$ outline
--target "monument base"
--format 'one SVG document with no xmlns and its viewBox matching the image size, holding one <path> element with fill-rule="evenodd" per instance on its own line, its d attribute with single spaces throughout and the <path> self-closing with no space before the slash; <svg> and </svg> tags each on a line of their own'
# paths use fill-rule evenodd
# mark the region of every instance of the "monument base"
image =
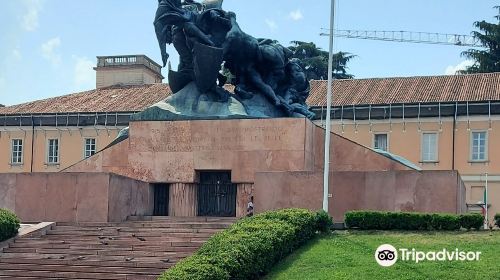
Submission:
<svg viewBox="0 0 500 280">
<path fill-rule="evenodd" d="M 254 196 L 255 211 L 260 212 L 281 207 L 303 207 L 318 211 L 322 203 L 322 178 L 325 130 L 304 118 L 267 119 L 194 120 L 184 121 L 131 121 L 129 138 L 69 168 L 65 172 L 111 172 L 156 186 L 168 188 L 168 216 L 234 216 L 241 217 L 247 215 L 247 205 Z M 456 172 L 436 172 L 418 171 L 402 162 L 394 160 L 335 134 L 331 134 L 331 183 L 330 213 L 339 221 L 346 211 L 358 209 L 447 212 L 458 213 L 463 210 L 464 201 L 463 186 Z M 438 188 L 434 182 L 440 182 Z M 449 199 L 442 199 L 446 195 Z"/>
<path fill-rule="evenodd" d="M 325 131 L 306 119 L 286 118 L 282 119 L 198 120 L 182 121 L 131 121 L 128 138 L 59 173 L 0 174 L 0 207 L 14 210 L 23 221 L 90 222 L 115 222 L 124 220 L 131 215 L 244 217 L 247 213 L 247 205 L 253 199 L 256 213 L 273 209 L 294 207 L 318 210 L 322 208 L 323 192 L 323 162 Z M 465 209 L 465 188 L 456 171 L 417 171 L 406 165 L 335 134 L 331 134 L 329 213 L 338 221 L 342 221 L 345 211 L 367 209 L 375 210 L 462 213 Z"/>
</svg>

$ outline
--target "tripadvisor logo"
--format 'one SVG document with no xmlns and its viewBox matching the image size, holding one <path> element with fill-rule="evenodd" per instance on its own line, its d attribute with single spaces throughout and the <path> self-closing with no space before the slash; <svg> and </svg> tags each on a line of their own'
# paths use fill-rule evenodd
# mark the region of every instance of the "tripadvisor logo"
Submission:
<svg viewBox="0 0 500 280">
<path fill-rule="evenodd" d="M 402 248 L 398 250 L 393 246 L 389 244 L 386 244 L 379 246 L 375 252 L 375 259 L 378 264 L 384 267 L 389 267 L 395 264 L 398 260 L 418 263 L 424 261 L 438 261 L 442 262 L 447 261 L 479 261 L 480 259 L 481 252 L 465 251 L 461 251 L 457 248 L 454 250 L 443 249 L 439 251 L 419 251 L 414 248 L 410 249 Z"/>
<path fill-rule="evenodd" d="M 375 253 L 375 259 L 379 265 L 386 267 L 388 267 L 394 265 L 397 261 L 398 257 L 396 248 L 391 245 L 387 244 L 385 244 L 378 247 Z"/>
</svg>

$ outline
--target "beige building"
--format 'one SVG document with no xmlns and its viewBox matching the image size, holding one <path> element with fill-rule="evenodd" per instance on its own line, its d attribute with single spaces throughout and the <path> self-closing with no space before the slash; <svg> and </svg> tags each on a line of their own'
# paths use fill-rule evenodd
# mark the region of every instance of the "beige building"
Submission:
<svg viewBox="0 0 500 280">
<path fill-rule="evenodd" d="M 161 66 L 146 56 L 144 55 L 127 55 L 123 56 L 97 56 L 97 67 L 93 68 L 96 70 L 96 88 L 101 88 L 118 85 L 125 86 L 129 86 L 162 83 L 163 77 L 161 73 Z"/>
<path fill-rule="evenodd" d="M 162 84 L 161 67 L 150 59 L 143 55 L 121 56 L 99 57 L 96 69 L 96 89 L 88 91 L 6 107 L 0 107 L 0 173 L 41 172 L 58 172 L 94 154 L 108 145 L 116 138 L 120 130 L 128 126 L 130 115 L 140 111 L 157 102 L 166 98 L 170 93 L 167 85 Z"/>
<path fill-rule="evenodd" d="M 398 78 L 364 79 L 335 81 L 333 89 L 332 131 L 368 147 L 380 149 L 403 157 L 416 164 L 423 170 L 458 170 L 466 184 L 468 211 L 481 212 L 487 186 L 488 192 L 489 217 L 491 222 L 495 213 L 500 213 L 500 72 L 490 74 Z M 320 118 L 316 123 L 324 126 L 326 114 L 326 89 L 327 85 L 325 81 L 312 81 L 309 103 Z"/>
</svg>

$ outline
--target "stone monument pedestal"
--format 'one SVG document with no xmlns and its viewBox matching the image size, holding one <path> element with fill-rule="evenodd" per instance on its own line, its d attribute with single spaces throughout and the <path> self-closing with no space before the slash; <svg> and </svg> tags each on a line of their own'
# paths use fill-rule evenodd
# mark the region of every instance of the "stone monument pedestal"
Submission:
<svg viewBox="0 0 500 280">
<path fill-rule="evenodd" d="M 129 138 L 65 170 L 71 172 L 109 172 L 153 184 L 169 185 L 168 216 L 182 216 L 212 215 L 219 216 L 246 216 L 248 203 L 253 195 L 257 212 L 279 207 L 304 207 L 318 210 L 321 206 L 324 135 L 324 130 L 305 118 L 282 118 L 276 119 L 191 120 L 187 121 L 135 121 L 130 124 Z M 414 204 L 415 190 L 406 190 L 401 199 L 393 188 L 407 176 L 420 177 L 423 173 L 333 133 L 331 143 L 331 160 L 332 184 L 341 183 L 344 194 L 349 181 L 346 176 L 356 173 L 356 178 L 370 178 L 369 174 L 376 172 L 380 176 L 399 174 L 399 180 L 381 180 L 368 182 L 353 180 L 353 191 L 360 192 L 348 201 L 342 203 L 342 213 L 349 209 L 361 207 L 370 201 L 357 201 L 372 189 L 392 189 L 384 195 L 384 201 L 377 205 L 376 209 L 389 210 L 396 208 L 394 198 L 403 201 L 402 206 L 410 209 Z M 448 174 L 432 173 L 433 178 L 444 176 L 452 179 L 439 181 L 455 190 L 457 178 Z M 449 212 L 455 205 L 442 206 Z M 216 178 L 211 181 L 202 181 L 204 177 Z M 341 202 L 334 202 L 332 197 L 332 206 Z"/>
<path fill-rule="evenodd" d="M 231 216 L 242 217 L 247 214 L 247 205 L 253 196 L 256 213 L 273 209 L 297 207 L 318 210 L 322 207 L 323 184 L 322 179 L 325 130 L 306 119 L 284 118 L 276 119 L 204 120 L 176 121 L 131 121 L 128 138 L 122 138 L 113 145 L 59 173 L 0 174 L 0 206 L 17 211 L 23 221 L 87 222 L 119 222 L 132 215 L 188 216 Z M 371 209 L 375 210 L 461 213 L 465 206 L 465 189 L 459 175 L 452 171 L 419 171 L 333 133 L 331 139 L 330 187 L 329 211 L 336 221 L 342 221 L 345 211 L 360 209 Z"/>
</svg>

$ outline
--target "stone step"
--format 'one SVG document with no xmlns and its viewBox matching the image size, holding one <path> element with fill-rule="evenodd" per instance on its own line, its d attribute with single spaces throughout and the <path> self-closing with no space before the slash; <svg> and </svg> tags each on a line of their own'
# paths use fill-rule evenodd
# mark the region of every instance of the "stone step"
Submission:
<svg viewBox="0 0 500 280">
<path fill-rule="evenodd" d="M 145 221 L 129 221 L 122 223 L 58 223 L 41 236 L 27 236 L 18 238 L 0 253 L 0 279 L 156 279 L 164 270 L 169 268 L 182 259 L 192 254 L 213 235 L 231 225 L 236 219 L 216 218 L 196 218 L 144 217 Z"/>
<path fill-rule="evenodd" d="M 102 228 L 109 227 L 118 228 L 122 227 L 135 228 L 184 228 L 188 229 L 193 228 L 226 228 L 230 226 L 233 222 L 219 222 L 215 223 L 207 222 L 190 222 L 186 223 L 174 222 L 167 222 L 145 221 L 140 222 L 121 223 L 72 223 L 64 223 L 66 222 L 57 223 L 56 226 L 69 226 L 92 227 L 97 227 Z"/>
<path fill-rule="evenodd" d="M 53 230 L 58 232 L 67 231 L 92 232 L 105 230 L 113 232 L 117 231 L 124 232 L 134 232 L 132 233 L 141 232 L 149 232 L 156 231 L 164 233 L 214 233 L 220 231 L 221 229 L 185 228 L 165 228 L 157 229 L 149 227 L 148 228 L 138 227 L 90 227 L 68 226 L 56 226 Z"/>
<path fill-rule="evenodd" d="M 17 277 L 7 276 L 1 276 L 0 274 L 0 279 L 4 279 L 19 280 L 26 280 L 39 279 L 41 278 L 35 277 L 23 277 L 15 276 Z"/>
<path fill-rule="evenodd" d="M 234 217 L 183 217 L 161 216 L 130 216 L 126 219 L 129 221 L 167 221 L 190 222 L 229 222 L 234 223 L 238 219 Z"/>
<path fill-rule="evenodd" d="M 128 280 L 153 280 L 157 279 L 157 276 L 149 276 L 131 275 L 127 275 L 125 279 Z M 0 279 L 19 280 L 31 280 L 35 279 L 39 280 L 42 278 L 38 277 L 30 277 L 10 276 L 4 276 L 0 275 Z M 66 278 L 58 277 L 56 278 L 43 278 L 46 279 L 55 279 L 59 280 L 70 279 L 90 279 L 88 278 Z M 90 278 L 93 279 L 95 278 Z"/>
<path fill-rule="evenodd" d="M 64 262 L 66 261 L 70 262 L 85 261 L 95 261 L 118 262 L 134 262 L 157 263 L 174 263 L 180 260 L 185 257 L 175 256 L 162 257 L 154 256 L 117 256 L 95 255 L 79 255 L 57 254 L 48 254 L 38 255 L 18 253 L 14 253 L 10 254 L 6 254 L 0 258 L 1 261 L 12 263 L 6 259 L 31 259 L 48 260 L 52 260 Z"/>
<path fill-rule="evenodd" d="M 19 244 L 13 244 L 8 248 L 4 249 L 4 253 L 23 252 L 31 252 L 36 253 L 40 249 L 58 249 L 81 250 L 109 250 L 114 249 L 112 250 L 130 251 L 134 250 L 134 246 L 123 247 L 125 246 L 115 245 L 89 244 L 90 245 L 63 245 L 55 247 L 52 245 L 36 244 L 24 243 Z"/>
<path fill-rule="evenodd" d="M 164 236 L 168 234 L 169 237 L 192 237 L 196 238 L 200 237 L 203 238 L 207 238 L 213 235 L 213 232 L 207 233 L 167 233 L 160 231 L 144 231 L 140 232 L 134 231 L 82 231 L 69 231 L 51 230 L 47 232 L 47 235 L 57 235 L 62 236 L 66 235 L 77 236 L 92 236 L 96 237 L 101 236 L 108 236 L 106 237 L 115 236 L 122 236 L 127 237 L 133 234 L 140 236 L 160 237 Z"/>
<path fill-rule="evenodd" d="M 103 251 L 110 252 L 139 252 L 143 251 L 152 252 L 189 252 L 198 248 L 194 248 L 186 249 L 186 247 L 170 248 L 166 249 L 160 246 L 145 246 L 147 247 L 140 246 L 132 247 L 113 246 L 98 245 L 94 246 L 68 246 L 68 248 L 54 248 L 34 247 L 36 248 L 28 247 L 11 247 L 3 249 L 3 253 L 34 253 L 57 252 L 71 252 L 82 251 L 97 252 L 99 253 Z"/>
<path fill-rule="evenodd" d="M 45 264 L 40 264 L 35 266 L 28 264 L 24 264 L 0 263 L 0 270 L 14 270 L 37 271 L 43 271 L 66 272 L 73 272 L 96 273 L 109 273 L 122 274 L 126 270 L 126 274 L 154 275 L 159 275 L 164 271 L 163 269 L 153 268 L 147 268 L 127 267 L 124 271 L 124 267 L 104 266 L 76 266 Z"/>
<path fill-rule="evenodd" d="M 15 277 L 12 279 L 16 279 L 19 277 L 36 277 L 39 279 L 48 279 L 52 278 L 61 279 L 114 279 L 128 279 L 126 274 L 104 273 L 93 273 L 71 272 L 65 272 L 43 271 L 36 271 L 16 270 L 6 269 L 4 270 L 0 270 L 0 276 L 10 276 Z"/>
<path fill-rule="evenodd" d="M 193 245 L 188 247 L 184 246 L 171 246 L 171 243 L 167 243 L 164 245 L 154 242 L 146 242 L 138 244 L 132 243 L 134 244 L 107 244 L 109 245 L 97 244 L 96 242 L 88 243 L 74 243 L 66 242 L 65 244 L 61 244 L 41 243 L 27 242 L 25 243 L 15 243 L 11 244 L 9 248 L 4 249 L 4 252 L 15 252 L 14 248 L 15 249 L 25 249 L 29 250 L 44 249 L 73 249 L 77 250 L 82 249 L 108 249 L 128 251 L 135 250 L 161 251 L 176 252 L 182 252 L 193 251 L 199 248 L 202 244 L 190 244 Z"/>
<path fill-rule="evenodd" d="M 109 254 L 103 251 L 101 254 L 92 254 L 85 252 L 63 252 L 31 253 L 6 253 L 2 254 L 2 259 L 11 258 L 28 258 L 51 259 L 58 260 L 56 259 L 79 260 L 79 259 L 86 260 L 93 260 L 122 261 L 126 260 L 128 258 L 132 258 L 138 260 L 162 261 L 163 260 L 178 260 L 190 255 L 190 252 L 181 253 L 175 252 L 133 252 L 118 254 Z"/>
<path fill-rule="evenodd" d="M 57 259 L 23 258 L 0 258 L 0 263 L 11 264 L 19 264 L 42 265 L 60 265 L 83 266 L 100 266 L 123 267 L 130 267 L 151 268 L 166 269 L 174 265 L 177 261 L 173 260 L 167 263 L 165 262 L 155 262 L 137 261 L 136 259 L 128 261 L 114 261 L 92 260 L 69 260 L 65 259 L 63 260 Z"/>
<path fill-rule="evenodd" d="M 175 228 L 196 229 L 203 229 L 201 228 L 210 229 L 223 229 L 227 228 L 232 224 L 228 223 L 223 224 L 201 223 L 191 223 L 187 224 L 173 223 L 145 223 L 141 222 L 141 224 L 137 224 L 130 227 L 133 228 Z"/>
<path fill-rule="evenodd" d="M 58 223 L 54 226 L 63 228 L 68 227 L 77 227 L 93 229 L 104 229 L 108 228 L 112 229 L 119 228 L 138 228 L 151 227 L 176 228 L 182 228 L 189 229 L 194 227 L 192 226 L 199 227 L 207 226 L 211 227 L 215 226 L 222 227 L 226 227 L 232 224 L 231 222 L 217 222 L 213 223 L 209 222 L 190 222 L 186 223 L 178 222 L 168 222 L 146 221 L 139 222 L 132 222 L 120 224 L 91 223 L 88 224 L 84 223 Z"/>
<path fill-rule="evenodd" d="M 73 232 L 77 231 L 84 234 L 89 233 L 101 233 L 106 232 L 111 233 L 130 232 L 134 233 L 139 232 L 157 232 L 166 233 L 185 234 L 208 233 L 212 233 L 220 231 L 226 228 L 225 227 L 217 228 L 203 228 L 181 227 L 152 227 L 148 226 L 144 227 L 105 227 L 89 227 L 91 228 L 84 227 L 62 226 L 58 226 L 53 228 L 48 232 L 67 232 L 65 231 Z"/>
<path fill-rule="evenodd" d="M 100 241 L 119 241 L 134 242 L 138 244 L 148 241 L 151 242 L 204 242 L 209 238 L 205 237 L 185 237 L 187 238 L 180 237 L 156 236 L 150 236 L 152 237 L 136 235 L 135 237 L 131 236 L 105 236 L 104 239 L 100 239 L 96 236 L 90 236 L 68 235 L 48 235 L 43 238 L 49 240 L 71 242 L 94 242 L 98 243 Z"/>
<path fill-rule="evenodd" d="M 189 255 L 193 252 L 186 251 L 180 252 L 169 252 L 153 250 L 120 250 L 122 249 L 115 250 L 112 248 L 99 250 L 91 249 L 46 249 L 40 248 L 35 250 L 31 249 L 28 250 L 24 248 L 13 248 L 4 250 L 4 254 L 29 254 L 68 255 L 74 255 L 78 256 L 83 255 L 94 255 L 117 256 L 125 256 L 144 257 L 148 256 L 155 257 L 168 257 L 173 256 L 184 257 Z"/>
<path fill-rule="evenodd" d="M 67 240 L 63 241 L 55 240 L 17 240 L 15 243 L 11 244 L 11 247 L 17 247 L 24 248 L 44 246 L 48 246 L 48 248 L 69 248 L 73 245 L 80 246 L 87 246 L 85 245 L 97 246 L 102 245 L 102 246 L 117 247 L 123 246 L 124 247 L 140 247 L 159 246 L 167 248 L 189 247 L 196 248 L 200 247 L 205 241 L 178 242 L 166 241 L 155 241 L 147 240 L 143 242 L 138 242 L 135 240 L 132 241 L 128 240 L 105 240 L 109 245 L 103 245 L 99 242 L 100 240 Z"/>
</svg>

